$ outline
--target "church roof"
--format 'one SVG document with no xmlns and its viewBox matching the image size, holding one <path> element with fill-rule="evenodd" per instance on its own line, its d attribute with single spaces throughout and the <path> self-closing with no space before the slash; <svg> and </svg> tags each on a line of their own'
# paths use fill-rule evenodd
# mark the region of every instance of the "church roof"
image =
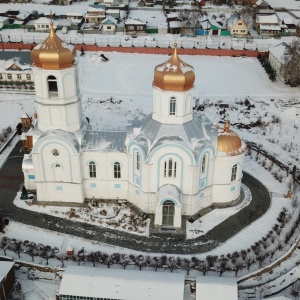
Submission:
<svg viewBox="0 0 300 300">
<path fill-rule="evenodd" d="M 74 134 L 74 133 L 59 129 L 52 129 L 54 130 L 49 130 L 44 132 L 40 137 L 40 139 L 44 138 L 45 137 L 49 137 L 53 136 L 56 137 L 60 137 L 70 142 L 79 153 L 80 147 L 80 146 L 76 137 Z"/>
<path fill-rule="evenodd" d="M 173 53 L 170 59 L 164 63 L 160 64 L 155 67 L 153 85 L 155 87 L 165 91 L 185 91 L 190 89 L 194 87 L 195 76 L 193 67 L 181 60 L 177 53 L 177 44 L 174 44 L 174 48 Z"/>
<path fill-rule="evenodd" d="M 94 150 L 100 152 L 109 152 L 113 151 L 120 152 L 124 152 L 126 151 L 125 144 L 126 136 L 126 132 L 118 131 L 85 131 L 83 135 L 82 144 L 82 149 L 85 150 Z"/>
<path fill-rule="evenodd" d="M 56 34 L 51 23 L 50 29 L 50 33 L 47 39 L 43 42 L 35 47 L 31 52 L 31 58 L 33 62 L 36 67 L 51 70 L 57 70 L 72 67 L 76 56 L 76 52 L 74 46 L 64 43 Z"/>
<path fill-rule="evenodd" d="M 206 118 L 204 114 L 197 115 L 194 115 L 193 120 L 183 124 L 162 124 L 152 119 L 151 114 L 145 118 L 139 134 L 135 137 L 135 141 L 142 146 L 147 154 L 155 148 L 163 144 L 175 143 L 188 149 L 194 153 L 194 157 L 197 159 L 200 154 L 201 148 L 208 144 L 216 145 L 218 132 L 216 127 Z"/>
</svg>

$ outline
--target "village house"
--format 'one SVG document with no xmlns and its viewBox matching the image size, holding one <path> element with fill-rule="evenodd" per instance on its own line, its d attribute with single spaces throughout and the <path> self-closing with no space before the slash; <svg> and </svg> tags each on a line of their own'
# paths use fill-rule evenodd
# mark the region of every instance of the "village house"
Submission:
<svg viewBox="0 0 300 300">
<path fill-rule="evenodd" d="M 28 25 L 33 25 L 36 31 L 50 31 L 50 24 L 52 21 L 54 29 L 56 29 L 58 25 L 58 22 L 46 17 L 40 17 L 39 19 L 28 22 Z"/>
<path fill-rule="evenodd" d="M 14 57 L 15 53 L 13 52 L 5 52 L 5 55 L 0 55 L 0 86 L 20 86 L 24 85 L 31 86 L 33 83 L 31 64 L 31 60 L 27 58 L 25 53 L 18 53 L 18 57 Z"/>
<path fill-rule="evenodd" d="M 110 16 L 108 16 L 103 20 L 102 25 L 101 32 L 105 34 L 113 34 L 117 31 L 117 27 L 118 21 L 114 18 Z"/>
<path fill-rule="evenodd" d="M 172 34 L 178 34 L 182 33 L 182 25 L 181 20 L 177 12 L 173 12 L 168 14 L 167 15 L 167 21 L 169 29 L 169 32 Z"/>
<path fill-rule="evenodd" d="M 99 5 L 90 5 L 88 8 L 87 12 L 84 17 L 84 22 L 87 23 L 93 23 L 97 25 L 98 24 L 102 23 L 106 16 L 106 9 Z"/>
<path fill-rule="evenodd" d="M 277 36 L 279 35 L 281 31 L 281 26 L 280 28 L 278 18 L 276 14 L 267 14 L 269 15 L 263 14 L 256 14 L 255 28 L 260 35 L 267 36 Z"/>
<path fill-rule="evenodd" d="M 70 19 L 72 24 L 73 23 L 75 25 L 77 25 L 81 23 L 83 19 L 83 14 L 81 13 L 67 13 L 66 17 L 69 21 Z"/>
<path fill-rule="evenodd" d="M 107 6 L 116 6 L 120 5 L 120 1 L 118 0 L 98 0 L 98 3 L 101 4 L 105 4 Z"/>
<path fill-rule="evenodd" d="M 227 23 L 227 28 L 230 32 L 230 35 L 233 36 L 244 36 L 248 35 L 248 27 L 244 21 L 241 18 L 237 12 L 234 12 L 228 20 Z"/>
<path fill-rule="evenodd" d="M 126 34 L 133 35 L 146 35 L 146 31 L 145 33 L 146 27 L 146 23 L 140 20 L 136 19 L 127 19 L 125 23 L 125 28 Z"/>
<path fill-rule="evenodd" d="M 269 49 L 269 62 L 272 67 L 276 72 L 277 78 L 278 78 L 282 81 L 286 81 L 285 80 L 282 68 L 286 62 L 284 58 L 284 54 L 288 46 L 285 42 L 283 42 Z"/>
</svg>

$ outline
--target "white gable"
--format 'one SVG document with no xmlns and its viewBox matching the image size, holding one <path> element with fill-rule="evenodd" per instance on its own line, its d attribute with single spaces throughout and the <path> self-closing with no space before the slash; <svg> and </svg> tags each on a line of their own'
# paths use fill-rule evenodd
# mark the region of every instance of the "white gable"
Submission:
<svg viewBox="0 0 300 300">
<path fill-rule="evenodd" d="M 236 279 L 231 277 L 204 276 L 198 276 L 196 279 L 196 300 L 203 300 L 201 299 L 210 300 L 238 300 L 238 290 L 237 286 Z"/>
</svg>

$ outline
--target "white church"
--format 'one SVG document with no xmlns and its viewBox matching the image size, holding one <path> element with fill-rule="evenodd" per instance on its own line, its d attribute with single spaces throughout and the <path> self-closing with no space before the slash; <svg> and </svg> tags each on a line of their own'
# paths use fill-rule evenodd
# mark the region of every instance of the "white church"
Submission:
<svg viewBox="0 0 300 300">
<path fill-rule="evenodd" d="M 155 67 L 153 85 L 153 112 L 142 121 L 134 120 L 126 131 L 92 131 L 82 111 L 81 95 L 79 91 L 75 49 L 59 39 L 52 28 L 47 40 L 33 48 L 31 53 L 33 74 L 35 86 L 35 119 L 25 138 L 31 150 L 30 154 L 25 155 L 22 166 L 26 188 L 36 191 L 37 201 L 45 202 L 82 203 L 86 200 L 97 199 L 114 199 L 127 200 L 148 214 L 154 214 L 154 226 L 179 228 L 182 224 L 182 216 L 192 216 L 201 209 L 214 204 L 224 205 L 236 202 L 239 198 L 241 191 L 242 167 L 246 146 L 236 133 L 231 130 L 228 121 L 222 129 L 214 124 L 202 113 L 193 113 L 192 105 L 195 76 L 193 67 L 182 61 L 177 53 L 176 44 L 171 59 Z"/>
</svg>

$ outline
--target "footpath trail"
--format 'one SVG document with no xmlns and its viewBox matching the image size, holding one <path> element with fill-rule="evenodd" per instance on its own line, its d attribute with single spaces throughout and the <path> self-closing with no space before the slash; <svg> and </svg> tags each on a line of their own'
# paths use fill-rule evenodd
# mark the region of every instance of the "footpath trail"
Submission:
<svg viewBox="0 0 300 300">
<path fill-rule="evenodd" d="M 25 224 L 72 235 L 134 250 L 146 252 L 182 254 L 194 254 L 207 252 L 217 247 L 259 218 L 267 211 L 270 206 L 271 201 L 269 193 L 265 186 L 260 182 L 247 173 L 244 173 L 243 182 L 250 190 L 252 194 L 252 200 L 250 204 L 215 227 L 205 235 L 195 239 L 183 240 L 170 235 L 143 237 L 119 231 L 82 223 L 38 213 L 16 207 L 13 203 L 15 197 L 20 188 L 23 183 L 22 165 L 22 156 L 20 152 L 21 142 L 19 142 L 13 150 L 0 171 L 0 214 L 4 217 L 8 217 L 12 220 Z"/>
</svg>

